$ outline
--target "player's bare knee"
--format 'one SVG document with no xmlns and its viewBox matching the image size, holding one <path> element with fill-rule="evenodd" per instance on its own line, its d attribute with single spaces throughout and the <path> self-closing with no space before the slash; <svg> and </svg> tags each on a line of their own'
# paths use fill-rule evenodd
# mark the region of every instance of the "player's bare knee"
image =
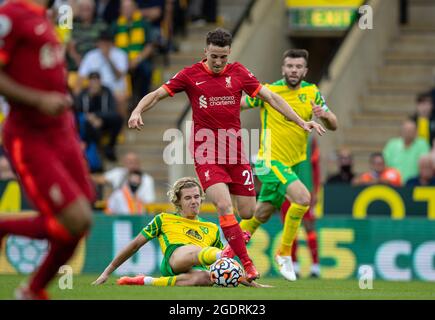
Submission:
<svg viewBox="0 0 435 320">
<path fill-rule="evenodd" d="M 79 199 L 73 203 L 61 212 L 59 216 L 59 221 L 69 232 L 72 236 L 76 237 L 80 237 L 84 234 L 91 228 L 93 220 L 93 213 L 90 204 L 86 201 L 82 199 Z"/>
<path fill-rule="evenodd" d="M 233 207 L 231 201 L 223 200 L 219 201 L 217 201 L 215 205 L 217 209 L 219 215 L 225 215 L 231 213 L 233 213 Z"/>
<path fill-rule="evenodd" d="M 255 213 L 255 218 L 260 221 L 260 222 L 265 223 L 269 220 L 274 211 L 275 210 L 273 206 L 265 204 L 266 205 L 259 205 Z"/>
<path fill-rule="evenodd" d="M 88 206 L 84 206 L 83 208 L 77 216 L 76 226 L 77 228 L 77 234 L 83 234 L 88 231 L 91 227 L 93 222 L 93 214 L 92 209 Z"/>
<path fill-rule="evenodd" d="M 306 206 L 310 206 L 311 200 L 311 195 L 307 192 L 308 193 L 304 193 L 300 195 L 299 195 L 295 201 L 295 203 L 298 203 L 299 205 Z"/>
<path fill-rule="evenodd" d="M 253 217 L 255 213 L 255 207 L 249 206 L 245 206 L 239 209 L 239 214 L 241 218 L 245 219 L 249 219 Z"/>
<path fill-rule="evenodd" d="M 270 219 L 271 215 L 272 214 L 268 211 L 262 210 L 255 212 L 255 218 L 260 221 L 260 222 L 265 223 Z"/>
</svg>

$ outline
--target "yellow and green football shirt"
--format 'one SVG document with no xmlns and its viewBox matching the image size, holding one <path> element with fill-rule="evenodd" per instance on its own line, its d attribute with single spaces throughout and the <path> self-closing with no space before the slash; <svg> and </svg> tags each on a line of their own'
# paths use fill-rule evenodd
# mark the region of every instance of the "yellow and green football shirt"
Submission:
<svg viewBox="0 0 435 320">
<path fill-rule="evenodd" d="M 153 220 L 141 231 L 141 234 L 149 240 L 157 238 L 160 244 L 161 249 L 164 255 L 167 248 L 172 245 L 186 245 L 190 244 L 199 246 L 203 248 L 211 246 L 222 249 L 223 245 L 220 238 L 220 234 L 218 226 L 199 217 L 195 220 L 185 218 L 178 214 L 170 213 L 162 213 L 155 216 Z"/>
<path fill-rule="evenodd" d="M 260 99 L 247 96 L 246 103 L 250 108 L 261 107 L 260 113 L 262 129 L 260 145 L 257 160 L 262 160 L 266 162 L 266 166 L 270 166 L 271 160 L 276 160 L 287 166 L 292 166 L 306 159 L 307 141 L 308 133 L 295 123 L 289 120 L 267 103 Z M 312 111 L 311 100 L 322 107 L 325 111 L 329 111 L 324 99 L 320 93 L 316 85 L 305 81 L 301 82 L 300 88 L 295 90 L 288 87 L 284 78 L 271 84 L 266 84 L 267 88 L 281 96 L 294 110 L 303 120 L 308 121 L 312 120 Z"/>
</svg>

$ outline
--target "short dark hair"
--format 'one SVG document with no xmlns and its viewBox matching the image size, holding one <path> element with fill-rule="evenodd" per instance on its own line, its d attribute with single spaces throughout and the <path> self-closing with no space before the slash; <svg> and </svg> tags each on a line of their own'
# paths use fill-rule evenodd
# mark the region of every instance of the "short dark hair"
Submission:
<svg viewBox="0 0 435 320">
<path fill-rule="evenodd" d="M 114 37 L 111 31 L 107 28 L 108 29 L 103 29 L 99 34 L 99 38 L 97 38 L 101 41 L 108 41 L 112 42 L 114 38 Z"/>
<path fill-rule="evenodd" d="M 223 47 L 230 46 L 231 48 L 232 40 L 232 36 L 230 32 L 226 30 L 221 28 L 217 28 L 217 29 L 208 32 L 206 38 L 206 42 L 207 46 L 211 44 L 216 46 Z"/>
<path fill-rule="evenodd" d="M 97 71 L 93 71 L 89 73 L 88 78 L 91 79 L 100 79 L 101 77 L 99 72 Z"/>
<path fill-rule="evenodd" d="M 142 176 L 142 174 L 143 174 L 141 170 L 131 170 L 133 171 L 129 171 L 128 175 L 137 175 Z"/>
<path fill-rule="evenodd" d="M 416 98 L 416 102 L 419 103 L 423 102 L 427 100 L 431 100 L 432 98 L 431 93 L 429 92 L 422 92 L 424 93 L 419 93 Z"/>
<path fill-rule="evenodd" d="M 283 56 L 283 60 L 285 60 L 287 58 L 304 58 L 306 62 L 306 65 L 308 65 L 309 56 L 309 52 L 307 50 L 303 49 L 298 49 L 292 48 L 294 49 L 290 49 L 284 52 Z"/>
<path fill-rule="evenodd" d="M 372 152 L 369 157 L 370 161 L 374 161 L 372 160 L 377 157 L 381 157 L 384 161 L 384 158 L 383 153 L 379 152 Z"/>
</svg>

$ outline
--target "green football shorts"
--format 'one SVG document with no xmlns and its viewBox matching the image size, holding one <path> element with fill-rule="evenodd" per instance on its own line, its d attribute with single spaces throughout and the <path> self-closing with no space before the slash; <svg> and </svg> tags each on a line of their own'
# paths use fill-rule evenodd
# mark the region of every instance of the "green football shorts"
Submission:
<svg viewBox="0 0 435 320">
<path fill-rule="evenodd" d="M 287 166 L 276 160 L 271 160 L 271 167 L 266 167 L 264 160 L 258 160 L 255 165 L 255 171 L 258 178 L 262 184 L 259 196 L 257 201 L 264 202 L 269 202 L 278 209 L 280 209 L 282 204 L 285 200 L 285 196 L 288 185 L 299 179 L 298 177 L 291 167 Z"/>
<path fill-rule="evenodd" d="M 179 274 L 180 273 L 175 273 L 172 269 L 169 263 L 170 258 L 174 251 L 179 247 L 184 246 L 184 244 L 172 244 L 167 247 L 162 260 L 161 264 L 160 269 L 162 276 L 166 277 L 167 276 L 175 276 Z M 206 271 L 208 271 L 208 267 L 201 265 L 197 265 L 199 266 L 195 266 L 191 269 Z"/>
<path fill-rule="evenodd" d="M 291 167 L 293 172 L 295 173 L 301 182 L 305 185 L 309 192 L 313 192 L 313 181 L 312 166 L 309 159 L 306 160 L 302 161 Z"/>
</svg>

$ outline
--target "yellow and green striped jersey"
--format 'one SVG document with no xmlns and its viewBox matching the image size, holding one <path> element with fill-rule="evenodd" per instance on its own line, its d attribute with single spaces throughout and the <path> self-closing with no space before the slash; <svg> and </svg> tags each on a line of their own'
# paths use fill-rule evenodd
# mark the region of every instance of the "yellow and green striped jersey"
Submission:
<svg viewBox="0 0 435 320">
<path fill-rule="evenodd" d="M 307 141 L 308 133 L 295 123 L 290 121 L 266 102 L 258 98 L 252 98 L 247 95 L 246 100 L 247 105 L 252 108 L 261 107 L 260 113 L 262 128 L 260 147 L 257 159 L 265 161 L 269 167 L 271 160 L 277 160 L 288 166 L 292 166 L 306 159 Z M 312 111 L 311 100 L 323 107 L 325 111 L 329 111 L 324 99 L 320 93 L 316 85 L 305 81 L 301 82 L 300 88 L 295 90 L 288 87 L 284 78 L 271 84 L 266 84 L 267 88 L 281 96 L 294 110 L 303 120 L 308 121 L 312 120 Z"/>
<path fill-rule="evenodd" d="M 142 229 L 141 234 L 149 240 L 157 237 L 160 244 L 161 249 L 164 255 L 168 245 L 181 244 L 186 245 L 190 244 L 199 246 L 203 248 L 211 246 L 219 248 L 223 248 L 223 245 L 220 239 L 220 234 L 218 226 L 199 217 L 195 220 L 185 218 L 178 214 L 170 213 L 162 213 L 155 216 L 153 220 L 144 228 Z"/>
</svg>

